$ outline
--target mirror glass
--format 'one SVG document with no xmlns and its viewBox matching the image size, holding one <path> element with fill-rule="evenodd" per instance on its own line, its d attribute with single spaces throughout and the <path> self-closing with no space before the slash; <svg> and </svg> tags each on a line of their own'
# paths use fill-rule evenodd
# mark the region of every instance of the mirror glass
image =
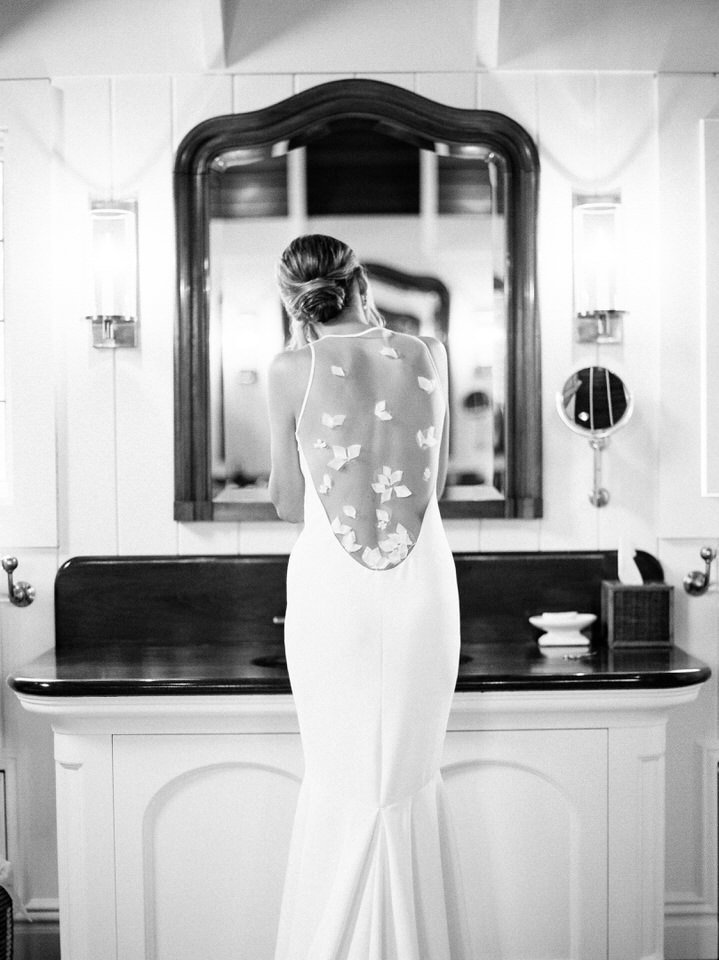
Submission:
<svg viewBox="0 0 719 960">
<path fill-rule="evenodd" d="M 446 108 L 388 84 L 362 80 L 330 82 L 257 113 L 214 118 L 191 131 L 178 149 L 175 173 L 178 255 L 178 328 L 176 362 L 176 519 L 257 519 L 275 516 L 267 492 L 270 465 L 266 375 L 272 357 L 286 346 L 289 327 L 274 280 L 275 265 L 284 247 L 303 233 L 327 233 L 347 242 L 367 266 L 377 307 L 391 329 L 437 337 L 446 345 L 450 368 L 450 463 L 441 512 L 450 516 L 541 516 L 538 337 L 534 295 L 537 165 L 535 146 L 524 130 L 503 115 Z"/>
<path fill-rule="evenodd" d="M 557 399 L 558 410 L 563 420 L 572 430 L 591 439 L 605 438 L 625 424 L 631 415 L 633 407 L 631 394 L 621 378 L 606 367 L 592 366 L 579 369 L 569 377 Z"/>
<path fill-rule="evenodd" d="M 504 219 L 506 179 L 501 158 L 482 146 L 467 155 L 449 156 L 440 144 L 417 147 L 396 130 L 378 131 L 373 123 L 359 118 L 328 124 L 305 144 L 280 144 L 270 158 L 247 156 L 247 151 L 231 151 L 216 157 L 210 179 L 210 352 L 213 498 L 234 503 L 266 497 L 270 466 L 266 384 L 269 361 L 285 346 L 289 328 L 274 281 L 274 267 L 284 247 L 300 232 L 328 234 L 345 240 L 368 266 L 376 304 L 389 327 L 409 333 L 435 336 L 446 344 L 450 364 L 451 426 L 447 496 L 456 499 L 499 499 L 505 494 L 504 427 L 507 345 L 505 228 Z"/>
</svg>

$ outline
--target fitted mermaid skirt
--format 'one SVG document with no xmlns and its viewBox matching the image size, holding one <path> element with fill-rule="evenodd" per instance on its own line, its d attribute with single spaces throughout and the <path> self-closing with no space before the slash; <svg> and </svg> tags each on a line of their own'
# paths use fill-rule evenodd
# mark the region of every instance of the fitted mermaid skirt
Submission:
<svg viewBox="0 0 719 960">
<path fill-rule="evenodd" d="M 395 569 L 379 572 L 360 567 L 338 546 L 323 516 L 307 523 L 289 560 L 286 653 L 305 755 L 305 774 L 299 797 L 286 880 L 275 960 L 468 960 L 461 888 L 449 813 L 439 768 L 451 700 L 457 676 L 459 641 L 455 570 L 435 503 L 429 504 L 418 541 L 410 556 Z"/>
</svg>

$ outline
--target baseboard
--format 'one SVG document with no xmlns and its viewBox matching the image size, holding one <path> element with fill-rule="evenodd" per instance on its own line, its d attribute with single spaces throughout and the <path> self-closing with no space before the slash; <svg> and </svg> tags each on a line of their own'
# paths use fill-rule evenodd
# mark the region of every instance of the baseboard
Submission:
<svg viewBox="0 0 719 960">
<path fill-rule="evenodd" d="M 31 921 L 44 921 L 59 922 L 59 902 L 57 898 L 34 898 L 25 904 L 25 909 Z"/>
<path fill-rule="evenodd" d="M 14 923 L 14 932 L 16 942 L 21 939 L 32 939 L 37 943 L 40 938 L 52 937 L 59 940 L 59 921 L 37 920 L 31 923 L 22 921 Z M 30 956 L 44 956 L 41 954 L 37 954 L 37 949 L 35 953 Z M 22 952 L 20 956 L 26 956 Z"/>
<path fill-rule="evenodd" d="M 697 914 L 686 913 L 665 916 L 664 945 L 664 960 L 717 960 L 718 931 L 716 914 Z"/>
<path fill-rule="evenodd" d="M 716 913 L 708 905 L 700 901 L 689 902 L 679 900 L 667 902 L 665 914 L 665 960 L 717 960 L 717 946 L 719 935 Z M 59 923 L 59 901 L 53 898 L 35 898 L 26 904 L 26 911 L 32 921 Z"/>
</svg>

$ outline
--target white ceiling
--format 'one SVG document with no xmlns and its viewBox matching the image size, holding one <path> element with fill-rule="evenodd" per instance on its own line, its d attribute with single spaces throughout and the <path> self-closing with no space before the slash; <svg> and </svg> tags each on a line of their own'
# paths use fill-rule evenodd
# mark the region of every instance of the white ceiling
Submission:
<svg viewBox="0 0 719 960">
<path fill-rule="evenodd" d="M 47 77 L 141 73 L 176 73 L 221 70 L 244 73 L 269 72 L 355 73 L 425 71 L 468 71 L 485 68 L 530 70 L 719 71 L 719 0 L 0 0 L 0 77 Z"/>
<path fill-rule="evenodd" d="M 719 2 L 715 0 L 530 0 L 502 0 L 497 57 L 499 66 L 506 69 L 622 70 L 677 72 L 712 72 L 719 69 Z"/>
</svg>

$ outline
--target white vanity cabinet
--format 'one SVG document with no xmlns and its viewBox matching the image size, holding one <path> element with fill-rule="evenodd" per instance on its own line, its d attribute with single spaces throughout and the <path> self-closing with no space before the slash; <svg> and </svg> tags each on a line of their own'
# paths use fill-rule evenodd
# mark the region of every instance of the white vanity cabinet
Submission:
<svg viewBox="0 0 719 960">
<path fill-rule="evenodd" d="M 202 957 L 232 960 L 244 957 L 271 960 L 285 865 L 302 766 L 298 734 L 117 735 L 113 740 L 115 848 L 117 902 L 118 958 L 162 958 L 180 960 Z"/>
<path fill-rule="evenodd" d="M 50 716 L 55 730 L 59 835 L 62 957 L 66 960 L 270 960 L 293 815 L 302 769 L 301 747 L 290 696 L 46 697 L 19 695 L 27 708 Z M 444 774 L 456 826 L 476 959 L 513 960 L 636 960 L 662 957 L 665 722 L 672 706 L 695 699 L 699 685 L 666 689 L 457 693 L 445 749 Z"/>
<path fill-rule="evenodd" d="M 475 957 L 508 958 L 578 958 L 596 960 L 607 958 L 607 731 L 602 729 L 568 730 L 542 729 L 449 732 L 445 753 L 444 774 L 456 827 Z"/>
</svg>

